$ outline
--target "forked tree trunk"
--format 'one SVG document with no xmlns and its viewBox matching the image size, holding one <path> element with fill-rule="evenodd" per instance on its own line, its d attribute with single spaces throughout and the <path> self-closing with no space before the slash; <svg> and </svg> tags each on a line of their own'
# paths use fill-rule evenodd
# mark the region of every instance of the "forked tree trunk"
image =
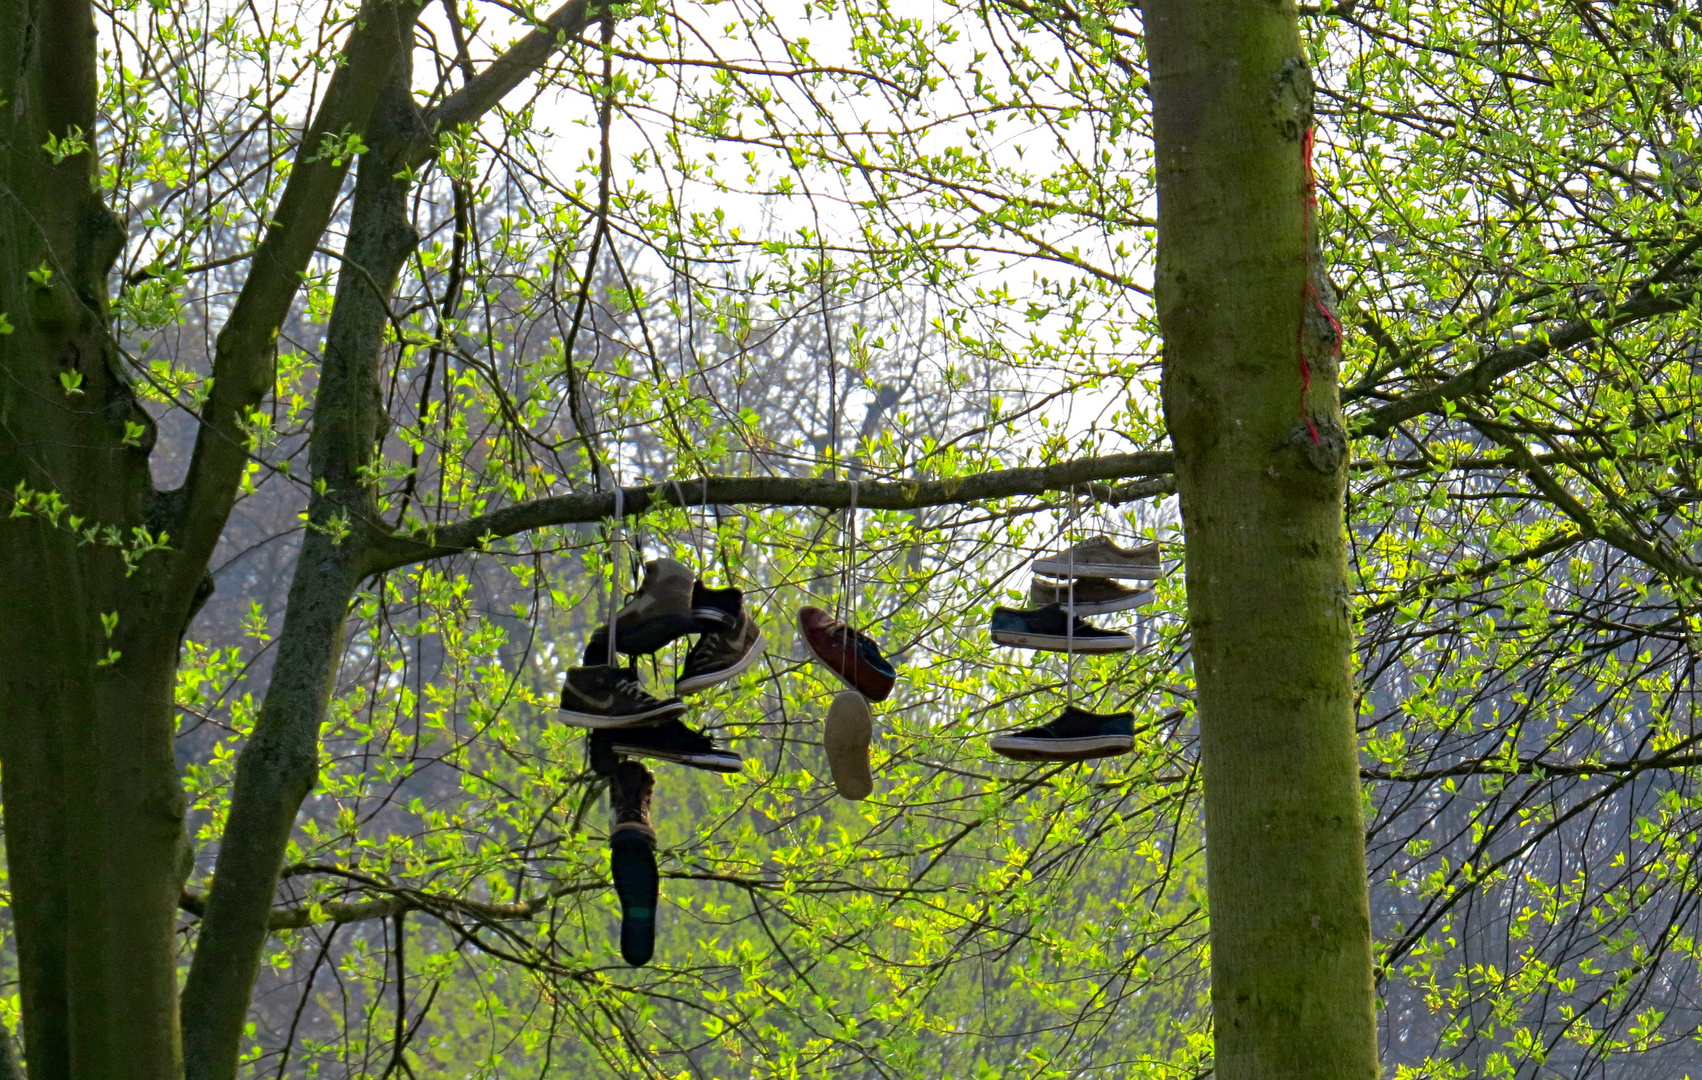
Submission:
<svg viewBox="0 0 1702 1080">
<path fill-rule="evenodd" d="M 1378 1074 L 1369 910 L 1354 724 L 1343 512 L 1345 454 L 1326 283 L 1313 258 L 1305 205 L 1312 90 L 1292 3 L 1260 0 L 1147 0 L 1144 10 L 1157 153 L 1159 246 L 1156 299 L 1164 343 L 1163 401 L 1175 455 L 1187 554 L 1187 585 L 1202 737 L 1217 1077 L 1227 1080 L 1373 1080 Z"/>
<path fill-rule="evenodd" d="M 254 732 L 239 755 L 236 782 L 192 966 L 184 990 L 187 1080 L 232 1080 L 236 1074 L 251 994 L 262 956 L 277 881 L 297 813 L 317 778 L 320 726 L 327 709 L 341 656 L 347 609 L 364 574 L 364 554 L 372 531 L 383 531 L 367 470 L 375 462 L 386 427 L 379 370 L 395 282 L 418 240 L 407 214 L 411 171 L 430 142 L 411 94 L 411 52 L 402 50 L 368 127 L 371 149 L 361 156 L 350 223 L 315 401 L 309 460 L 315 493 L 309 508 L 310 526 L 294 571 L 276 664 Z"/>
</svg>

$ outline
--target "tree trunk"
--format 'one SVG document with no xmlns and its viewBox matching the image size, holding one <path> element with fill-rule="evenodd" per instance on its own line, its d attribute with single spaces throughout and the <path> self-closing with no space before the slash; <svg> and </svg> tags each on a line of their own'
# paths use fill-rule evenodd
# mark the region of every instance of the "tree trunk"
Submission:
<svg viewBox="0 0 1702 1080">
<path fill-rule="evenodd" d="M 1144 10 L 1157 155 L 1159 242 L 1156 299 L 1164 343 L 1163 398 L 1175 459 L 1187 551 L 1187 585 L 1202 737 L 1217 1076 L 1229 1080 L 1301 1077 L 1374 1080 L 1378 1073 L 1369 909 L 1358 779 L 1343 513 L 1345 447 L 1334 359 L 1337 331 L 1307 218 L 1312 89 L 1292 4 L 1225 0 L 1148 0 Z"/>
<path fill-rule="evenodd" d="M 144 553 L 142 534 L 157 506 L 147 472 L 153 425 L 137 406 L 108 335 L 107 275 L 124 233 L 94 188 L 95 29 L 87 0 L 0 1 L 0 235 L 0 394 L 0 652 L 0 760 L 27 1053 L 34 1079 L 175 1080 L 181 1075 L 177 1020 L 175 913 L 187 865 L 183 798 L 173 757 L 175 660 L 178 638 L 195 597 L 168 586 L 163 552 Z"/>
<path fill-rule="evenodd" d="M 390 317 L 390 297 L 401 268 L 418 241 L 407 214 L 410 168 L 425 133 L 410 93 L 412 64 L 404 49 L 371 121 L 370 151 L 361 156 L 350 224 L 316 397 L 309 457 L 316 494 L 309 509 L 310 525 L 295 569 L 276 664 L 253 736 L 240 753 L 233 796 L 184 997 L 187 1080 L 232 1080 L 236 1071 L 251 993 L 263 951 L 277 881 L 296 816 L 316 780 L 320 727 L 336 679 L 348 606 L 363 575 L 368 536 L 383 529 L 364 469 L 375 461 L 385 424 L 378 363 Z"/>
</svg>

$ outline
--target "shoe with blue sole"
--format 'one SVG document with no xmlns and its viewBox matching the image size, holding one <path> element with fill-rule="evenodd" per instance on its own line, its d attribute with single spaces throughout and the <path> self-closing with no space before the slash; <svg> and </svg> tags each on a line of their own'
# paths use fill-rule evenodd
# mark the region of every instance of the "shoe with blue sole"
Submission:
<svg viewBox="0 0 1702 1080">
<path fill-rule="evenodd" d="M 654 782 L 653 777 L 641 763 L 621 760 L 610 782 L 611 826 L 609 838 L 611 875 L 622 912 L 620 947 L 622 958 L 635 967 L 646 965 L 653 956 L 657 907 L 659 903 L 659 875 L 655 856 L 656 836 L 649 820 L 650 799 Z"/>
</svg>

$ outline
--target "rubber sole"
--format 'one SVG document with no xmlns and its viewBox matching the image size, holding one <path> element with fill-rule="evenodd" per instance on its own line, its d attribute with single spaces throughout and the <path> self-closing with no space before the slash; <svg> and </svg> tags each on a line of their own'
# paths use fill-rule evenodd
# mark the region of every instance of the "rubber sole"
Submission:
<svg viewBox="0 0 1702 1080">
<path fill-rule="evenodd" d="M 1162 577 L 1162 567 L 1132 566 L 1125 564 L 1096 563 L 1078 561 L 1072 564 L 1067 560 L 1042 559 L 1034 561 L 1032 568 L 1034 572 L 1057 578 L 1085 577 L 1121 578 L 1154 580 Z"/>
<path fill-rule="evenodd" d="M 835 788 L 841 797 L 853 801 L 865 800 L 874 790 L 869 751 L 873 733 L 873 716 L 867 699 L 853 688 L 836 694 L 830 705 L 824 723 L 824 743 Z"/>
<path fill-rule="evenodd" d="M 991 748 L 1006 757 L 1021 761 L 1056 761 L 1067 762 L 1122 755 L 1132 750 L 1133 738 L 1128 735 L 1113 735 L 1047 739 L 1007 735 L 994 737 L 991 741 Z"/>
<path fill-rule="evenodd" d="M 598 730 L 643 726 L 681 715 L 687 710 L 683 703 L 668 705 L 642 713 L 616 716 L 580 712 L 564 708 L 558 709 L 558 715 L 564 722 L 574 726 Z"/>
<path fill-rule="evenodd" d="M 1071 639 L 1061 635 L 1040 634 L 994 630 L 989 633 L 995 643 L 1012 647 L 1044 651 L 1083 653 L 1108 653 L 1129 651 L 1138 647 L 1136 640 L 1126 635 L 1110 638 L 1078 637 Z"/>
<path fill-rule="evenodd" d="M 682 697 L 691 693 L 695 693 L 736 677 L 754 665 L 762 655 L 767 643 L 764 635 L 760 631 L 749 650 L 736 662 L 728 668 L 679 680 L 674 685 L 675 695 Z"/>
<path fill-rule="evenodd" d="M 610 837 L 610 856 L 611 874 L 622 911 L 620 950 L 627 963 L 635 967 L 646 965 L 653 956 L 657 905 L 659 901 L 659 878 L 652 840 L 633 830 L 623 830 Z"/>
<path fill-rule="evenodd" d="M 632 757 L 643 757 L 675 763 L 710 771 L 724 773 L 738 773 L 742 771 L 743 759 L 736 754 L 726 753 L 700 753 L 683 752 L 675 753 L 638 745 L 624 745 L 617 741 L 610 748 L 617 754 L 622 754 Z"/>
<path fill-rule="evenodd" d="M 1156 594 L 1151 590 L 1145 590 L 1130 596 L 1108 601 L 1092 602 L 1077 602 L 1071 606 L 1066 599 L 1048 600 L 1031 593 L 1029 600 L 1033 606 L 1040 607 L 1056 603 L 1064 607 L 1065 611 L 1080 616 L 1088 616 L 1106 614 L 1137 608 L 1145 605 L 1154 599 Z"/>
</svg>

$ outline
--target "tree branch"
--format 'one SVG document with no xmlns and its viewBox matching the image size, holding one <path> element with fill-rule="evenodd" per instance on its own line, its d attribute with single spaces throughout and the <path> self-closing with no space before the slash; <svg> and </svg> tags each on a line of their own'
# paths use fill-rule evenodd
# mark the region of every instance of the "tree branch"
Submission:
<svg viewBox="0 0 1702 1080">
<path fill-rule="evenodd" d="M 1696 299 L 1697 290 L 1685 289 L 1668 296 L 1641 295 L 1611 309 L 1597 319 L 1577 319 L 1546 335 L 1536 335 L 1518 345 L 1490 353 L 1470 369 L 1457 374 L 1428 389 L 1419 391 L 1357 416 L 1349 425 L 1355 438 L 1386 438 L 1399 424 L 1420 414 L 1440 411 L 1446 403 L 1489 392 L 1502 377 L 1557 353 L 1609 334 L 1629 325 L 1686 309 Z"/>
<path fill-rule="evenodd" d="M 310 258 L 330 220 L 353 154 L 326 152 L 328 143 L 340 143 L 350 134 L 365 137 L 373 108 L 398 53 L 412 47 L 412 27 L 418 8 L 408 0 L 364 0 L 321 106 L 302 138 L 292 170 L 232 311 L 217 339 L 210 397 L 204 408 L 185 485 L 172 496 L 176 511 L 168 529 L 175 552 L 170 595 L 186 603 L 203 577 L 207 563 L 228 519 L 240 477 L 248 462 L 246 418 L 272 388 L 276 336 L 293 303 Z"/>
<path fill-rule="evenodd" d="M 911 510 L 930 506 L 964 504 L 1021 495 L 1035 495 L 1082 487 L 1083 493 L 1103 502 L 1127 501 L 1168 490 L 1169 483 L 1112 486 L 1102 482 L 1133 477 L 1168 477 L 1172 467 L 1169 452 L 1150 452 L 1086 458 L 1047 466 L 1004 469 L 951 479 L 856 482 L 856 505 L 866 509 Z M 603 491 L 556 496 L 521 503 L 419 535 L 376 536 L 369 545 L 365 571 L 369 574 L 480 548 L 488 541 L 547 526 L 600 521 L 615 516 L 615 492 Z M 762 477 L 687 478 L 621 489 L 627 516 L 641 515 L 653 505 L 732 505 L 791 506 L 841 509 L 851 505 L 853 482 L 814 478 Z"/>
<path fill-rule="evenodd" d="M 427 114 L 427 126 L 434 131 L 450 129 L 474 122 L 540 67 L 552 53 L 580 34 L 587 25 L 601 16 L 606 4 L 603 0 L 569 0 L 529 34 L 492 62 L 477 76 Z"/>
</svg>

